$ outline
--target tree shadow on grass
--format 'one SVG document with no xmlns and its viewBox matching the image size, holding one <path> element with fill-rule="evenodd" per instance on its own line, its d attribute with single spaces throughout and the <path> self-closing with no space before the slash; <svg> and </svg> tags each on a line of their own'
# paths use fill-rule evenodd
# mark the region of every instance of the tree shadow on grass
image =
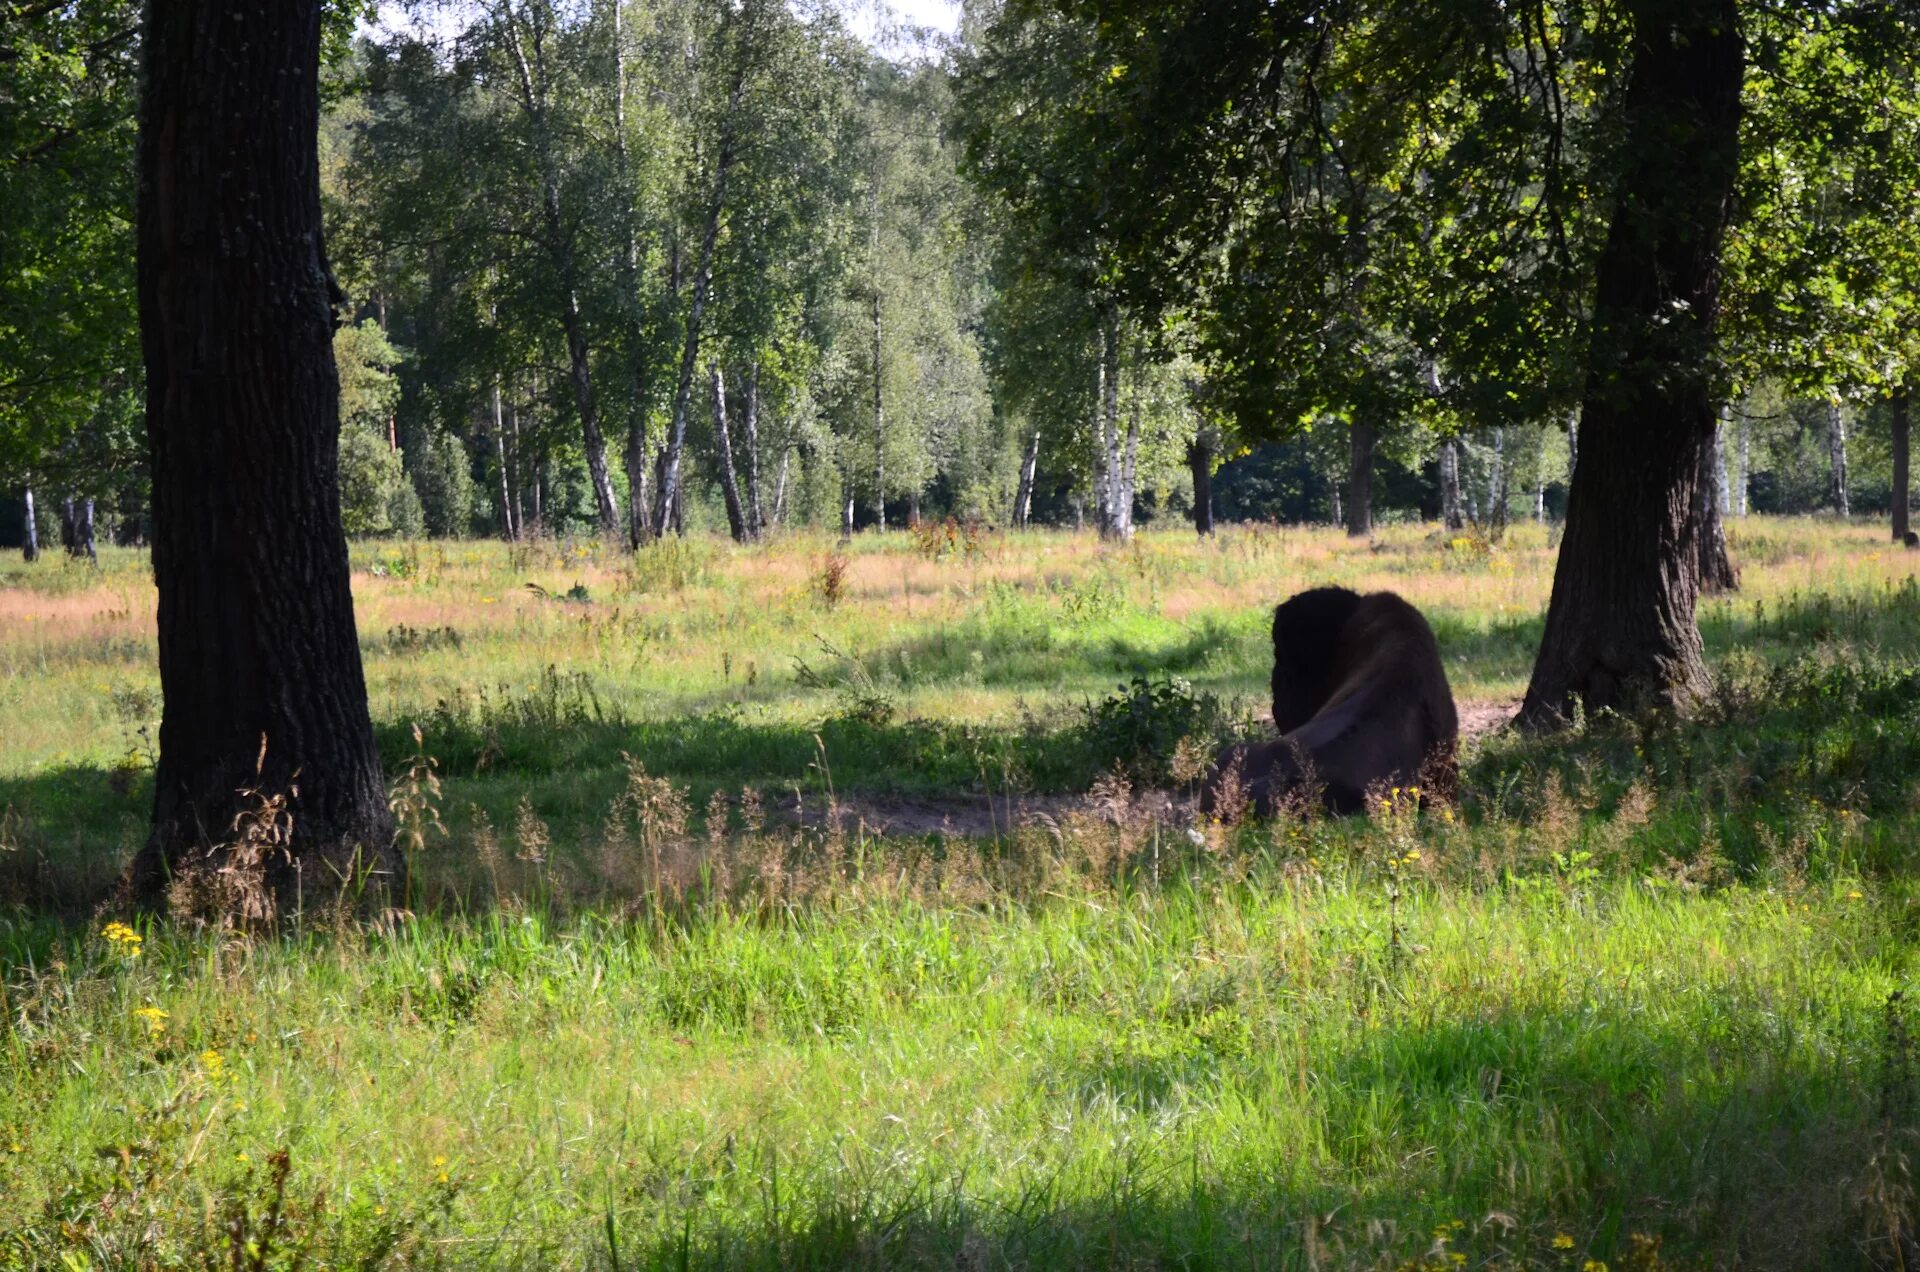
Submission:
<svg viewBox="0 0 1920 1272">
<path fill-rule="evenodd" d="M 795 1198 L 827 1198 L 710 1222 L 695 1213 L 648 1214 L 667 1235 L 630 1246 L 636 1266 L 785 1267 L 1451 1267 L 1456 1253 L 1470 1266 L 1567 1268 L 1595 1258 L 1616 1269 L 1875 1267 L 1863 1251 L 1893 1248 L 1859 1203 L 1883 1127 L 1871 1022 L 1833 1053 L 1796 1039 L 1790 1027 L 1742 1046 L 1712 1032 L 1652 1031 L 1624 1007 L 1561 1012 L 1511 1009 L 1466 1019 L 1366 1027 L 1344 1053 L 1329 1057 L 1224 1056 L 1175 1042 L 1108 1053 L 1090 1046 L 1039 1074 L 1043 1097 L 1058 1104 L 1063 1125 L 1117 1104 L 1159 1128 L 1092 1155 L 1066 1157 L 997 1195 L 969 1188 L 967 1164 L 877 1183 L 844 1171 L 816 1190 L 808 1162 L 782 1163 Z M 1222 1101 L 1256 1101 L 1264 1084 L 1282 1106 L 1312 1092 L 1297 1138 L 1256 1115 L 1250 1133 L 1292 1149 L 1269 1155 L 1183 1136 L 1178 1124 Z"/>
</svg>

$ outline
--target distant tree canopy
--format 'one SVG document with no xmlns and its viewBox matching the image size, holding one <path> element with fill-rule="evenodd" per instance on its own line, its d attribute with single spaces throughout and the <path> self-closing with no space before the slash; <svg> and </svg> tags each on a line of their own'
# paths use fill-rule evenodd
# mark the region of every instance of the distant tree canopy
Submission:
<svg viewBox="0 0 1920 1272">
<path fill-rule="evenodd" d="M 829 10 L 694 0 L 490 0 L 450 14 L 353 2 L 326 6 L 321 164 L 330 258 L 356 332 L 369 322 L 393 349 L 380 421 L 352 404 L 358 334 L 339 345 L 353 534 L 589 532 L 633 542 L 694 525 L 754 537 L 799 519 L 860 528 L 930 515 L 1088 522 L 1122 535 L 1137 521 L 1187 515 L 1217 466 L 1226 515 L 1376 520 L 1440 509 L 1457 470 L 1468 517 L 1562 515 L 1595 348 L 1597 282 L 1620 182 L 1635 160 L 1629 94 L 1638 31 L 1706 10 L 1692 3 L 1150 3 L 1145 0 L 1018 0 L 969 6 L 959 37 L 905 62 L 877 57 Z M 1894 3 L 1751 5 L 1720 5 L 1741 46 L 1738 164 L 1720 258 L 1715 336 L 1688 358 L 1727 414 L 1728 506 L 1796 511 L 1891 506 L 1893 404 L 1916 356 L 1920 182 L 1910 15 Z M 19 543 L 28 487 L 45 519 L 67 498 L 91 494 L 124 538 L 144 534 L 147 503 L 130 260 L 137 5 L 89 0 L 29 8 L 0 35 L 0 262 L 0 539 Z M 1307 470 L 1285 487 L 1236 475 L 1273 461 L 1256 443 L 1298 436 Z"/>
</svg>

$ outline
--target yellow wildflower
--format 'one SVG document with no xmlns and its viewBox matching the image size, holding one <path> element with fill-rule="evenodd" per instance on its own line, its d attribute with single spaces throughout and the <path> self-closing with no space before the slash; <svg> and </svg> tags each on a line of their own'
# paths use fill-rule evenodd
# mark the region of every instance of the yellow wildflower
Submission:
<svg viewBox="0 0 1920 1272">
<path fill-rule="evenodd" d="M 117 922 L 108 923 L 102 930 L 101 936 L 120 954 L 129 959 L 137 959 L 142 952 L 143 939 L 140 934 L 125 924 Z"/>
<path fill-rule="evenodd" d="M 1559 1233 L 1554 1236 L 1551 1242 L 1552 1248 L 1559 1250 L 1567 1250 L 1573 1248 L 1575 1243 L 1571 1234 Z"/>
<path fill-rule="evenodd" d="M 1859 900 L 1863 898 L 1863 894 L 1857 890 L 1851 890 L 1846 895 L 1847 900 Z"/>
<path fill-rule="evenodd" d="M 1608 1265 L 1603 1261 L 1592 1259 L 1585 1261 L 1582 1267 L 1582 1272 L 1608 1272 Z"/>
<path fill-rule="evenodd" d="M 155 1006 L 148 1005 L 135 1009 L 132 1014 L 144 1021 L 151 1035 L 158 1035 L 166 1031 L 166 1022 L 170 1017 L 168 1012 Z"/>
</svg>

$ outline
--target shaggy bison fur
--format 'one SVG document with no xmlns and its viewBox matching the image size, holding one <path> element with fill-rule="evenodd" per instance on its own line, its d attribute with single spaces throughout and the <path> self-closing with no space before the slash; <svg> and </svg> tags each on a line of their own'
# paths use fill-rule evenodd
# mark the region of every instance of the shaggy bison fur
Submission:
<svg viewBox="0 0 1920 1272">
<path fill-rule="evenodd" d="M 1273 716 L 1279 740 L 1230 746 L 1221 750 L 1203 791 L 1202 808 L 1212 813 L 1230 805 L 1249 806 L 1262 816 L 1317 795 L 1326 808 L 1340 815 L 1361 811 L 1370 788 L 1416 786 L 1435 794 L 1451 794 L 1459 722 L 1433 630 L 1418 610 L 1390 591 L 1362 596 L 1344 588 L 1320 588 L 1299 593 L 1276 608 L 1273 624 Z"/>
</svg>

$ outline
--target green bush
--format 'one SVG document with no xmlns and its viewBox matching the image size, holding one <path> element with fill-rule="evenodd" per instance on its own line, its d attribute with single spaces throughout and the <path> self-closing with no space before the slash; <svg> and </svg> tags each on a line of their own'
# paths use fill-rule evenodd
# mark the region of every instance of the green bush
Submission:
<svg viewBox="0 0 1920 1272">
<path fill-rule="evenodd" d="M 1188 680 L 1174 675 L 1154 678 L 1136 676 L 1102 701 L 1088 706 L 1082 731 L 1090 752 L 1103 768 L 1119 768 L 1134 782 L 1160 786 L 1172 781 L 1172 764 L 1176 748 L 1184 739 L 1198 739 L 1210 751 L 1245 729 L 1228 704 L 1215 694 L 1195 691 Z"/>
</svg>

